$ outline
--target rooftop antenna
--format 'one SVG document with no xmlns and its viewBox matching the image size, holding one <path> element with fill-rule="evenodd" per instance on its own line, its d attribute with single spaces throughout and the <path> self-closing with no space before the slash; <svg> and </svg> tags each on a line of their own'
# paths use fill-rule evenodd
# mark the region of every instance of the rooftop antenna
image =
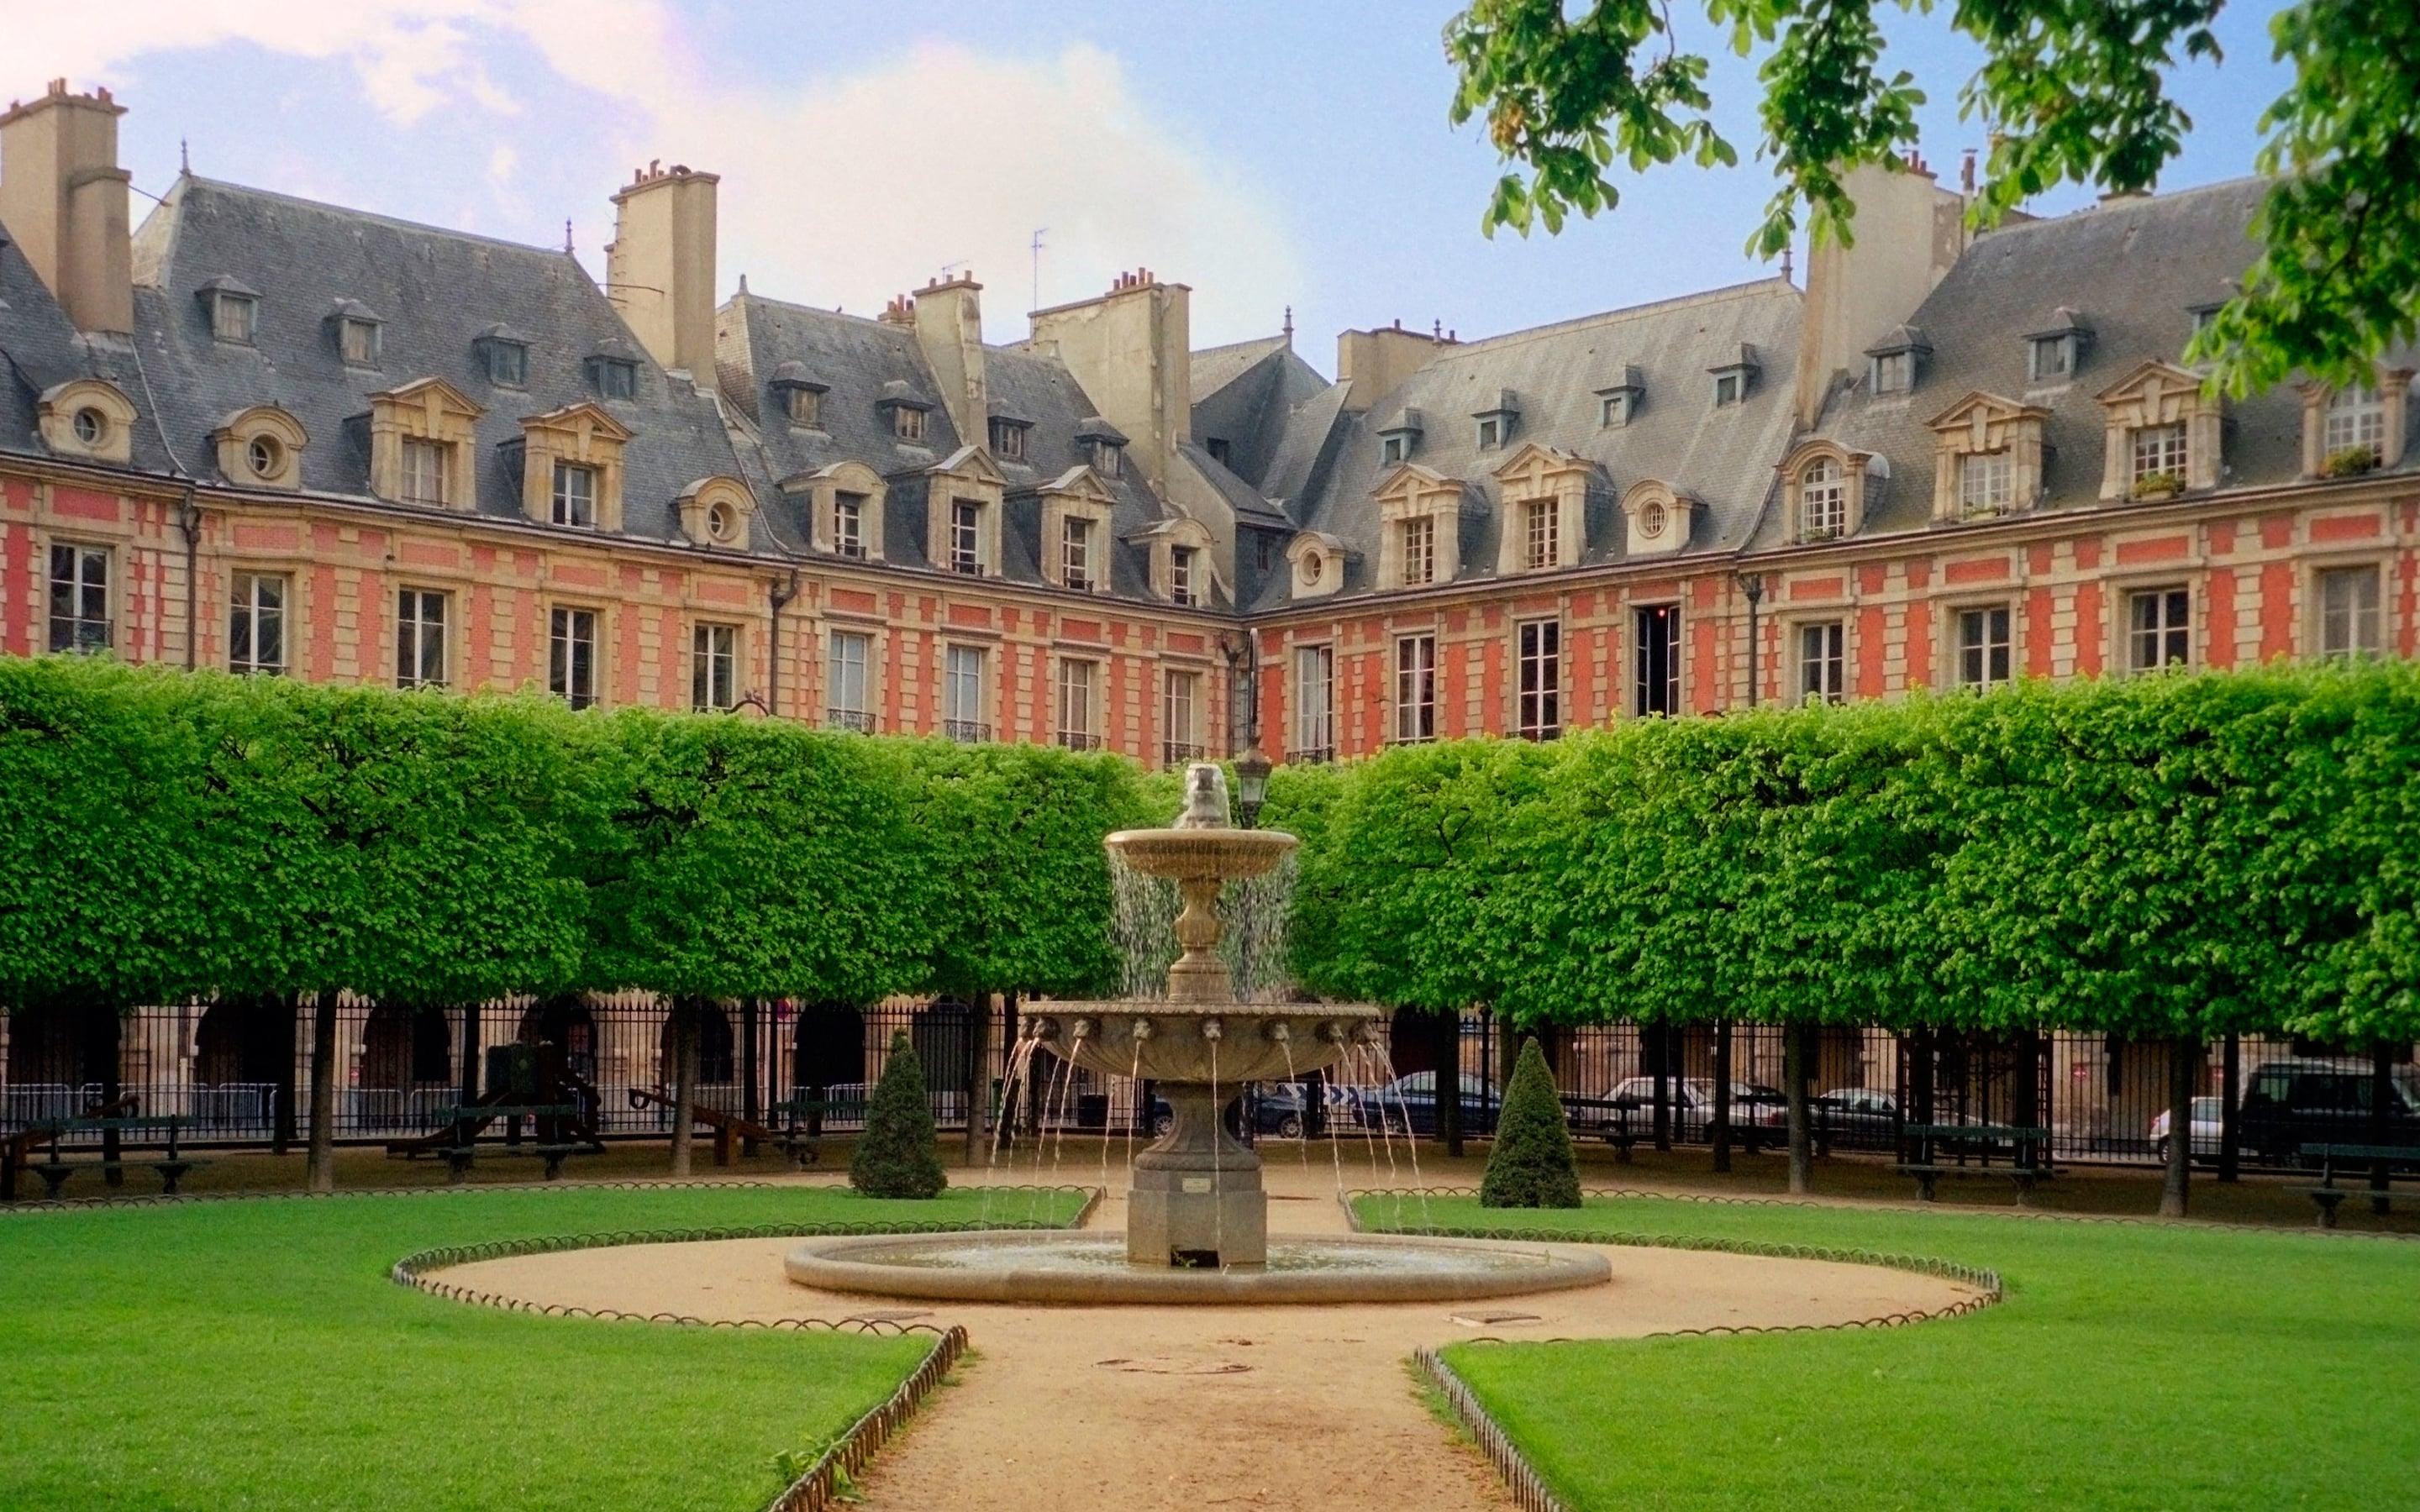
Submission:
<svg viewBox="0 0 2420 1512">
<path fill-rule="evenodd" d="M 566 256 L 572 255 L 574 249 L 573 237 L 573 225 L 570 218 L 566 218 L 565 224 L 565 234 L 564 252 Z"/>
<path fill-rule="evenodd" d="M 1047 228 L 1044 227 L 1033 230 L 1031 243 L 1032 266 L 1032 294 L 1030 309 L 1040 309 L 1039 295 L 1039 262 L 1041 254 L 1045 247 L 1044 235 Z"/>
<path fill-rule="evenodd" d="M 1286 347 L 1291 350 L 1294 335 L 1294 323 L 1291 305 L 1289 304 L 1284 307 L 1282 332 Z"/>
<path fill-rule="evenodd" d="M 1781 253 L 1780 276 L 1785 284 L 1792 284 L 1792 248 L 1786 244 Z"/>
<path fill-rule="evenodd" d="M 190 175 L 190 162 L 189 145 L 187 139 L 180 136 L 179 143 L 180 163 L 180 174 Z"/>
</svg>

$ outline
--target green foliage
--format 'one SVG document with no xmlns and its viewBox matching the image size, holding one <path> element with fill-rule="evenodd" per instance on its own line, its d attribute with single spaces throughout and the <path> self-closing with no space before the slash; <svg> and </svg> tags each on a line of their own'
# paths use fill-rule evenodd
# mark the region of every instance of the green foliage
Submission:
<svg viewBox="0 0 2420 1512">
<path fill-rule="evenodd" d="M 2188 351 L 2235 393 L 2276 384 L 2300 367 L 2333 383 L 2365 379 L 2372 362 L 2413 337 L 2420 310 L 2420 10 L 2405 0 L 2299 0 L 2272 20 L 2275 56 L 2292 65 L 2295 82 L 2264 114 L 2257 170 L 2277 177 L 2253 232 L 2264 250 L 2237 295 Z M 1686 158 L 1701 166 L 1735 163 L 1738 152 L 1711 124 L 1707 58 L 1680 48 L 1668 8 L 1655 0 L 1475 0 L 1446 27 L 1445 50 L 1459 77 L 1450 119 L 1481 117 L 1507 163 L 1482 224 L 1559 231 L 1569 212 L 1591 215 L 1617 206 L 1616 163 L 1637 172 Z M 2192 124 L 2165 89 L 2178 69 L 2220 57 L 2211 25 L 2225 0 L 1965 0 L 1948 10 L 1949 25 L 1984 56 L 1959 94 L 1963 114 L 1989 126 L 1993 144 L 1974 217 L 1988 225 L 2030 196 L 2069 181 L 2119 193 L 2149 188 Z M 1814 239 L 1849 241 L 1854 210 L 1844 175 L 1862 163 L 1896 169 L 1917 142 L 1916 109 L 1927 98 L 1909 72 L 1889 69 L 1878 0 L 1704 0 L 1704 13 L 1740 56 L 1759 55 L 1761 156 L 1772 160 L 1780 186 L 1748 245 L 1768 258 L 1791 244 L 1804 209 Z"/>
<path fill-rule="evenodd" d="M 1479 1200 L 1484 1208 L 1578 1208 L 1581 1204 L 1577 1165 L 1558 1089 L 1536 1038 L 1526 1041 L 1504 1094 L 1493 1149 L 1483 1173 Z M 1450 1077 L 1441 1072 L 1439 1096 L 1452 1095 L 1443 1089 Z"/>
<path fill-rule="evenodd" d="M 851 1186 L 871 1197 L 925 1199 L 939 1196 L 948 1182 L 937 1154 L 937 1137 L 921 1064 L 908 1034 L 900 1030 L 893 1037 L 884 1069 L 868 1106 L 864 1132 L 853 1149 L 849 1169 Z"/>
</svg>

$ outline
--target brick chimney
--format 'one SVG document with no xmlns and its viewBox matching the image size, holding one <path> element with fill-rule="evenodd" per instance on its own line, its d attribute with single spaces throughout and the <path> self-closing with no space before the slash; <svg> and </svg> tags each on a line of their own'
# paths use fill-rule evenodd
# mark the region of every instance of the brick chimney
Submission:
<svg viewBox="0 0 2420 1512">
<path fill-rule="evenodd" d="M 1129 455 L 1156 489 L 1167 491 L 1179 446 L 1190 439 L 1189 285 L 1159 282 L 1147 268 L 1118 274 L 1110 289 L 1102 297 L 1032 313 L 1028 349 L 1057 356 L 1074 375 L 1101 415 L 1129 438 Z"/>
<path fill-rule="evenodd" d="M 88 96 L 69 93 L 65 79 L 55 79 L 45 95 L 30 103 L 13 103 L 0 117 L 0 222 L 77 328 L 90 332 L 132 332 L 132 256 L 128 188 L 132 174 L 117 163 L 117 117 L 125 113 L 104 87 Z"/>
<path fill-rule="evenodd" d="M 989 445 L 987 394 L 979 297 L 982 286 L 966 272 L 952 278 L 936 280 L 915 292 L 910 312 L 916 338 L 939 385 L 940 397 L 962 444 Z"/>
<path fill-rule="evenodd" d="M 607 248 L 607 294 L 645 347 L 664 368 L 687 372 L 695 383 L 714 382 L 718 176 L 677 165 L 665 169 L 653 162 L 635 172 L 633 182 L 613 196 L 616 210 L 616 238 Z"/>
</svg>

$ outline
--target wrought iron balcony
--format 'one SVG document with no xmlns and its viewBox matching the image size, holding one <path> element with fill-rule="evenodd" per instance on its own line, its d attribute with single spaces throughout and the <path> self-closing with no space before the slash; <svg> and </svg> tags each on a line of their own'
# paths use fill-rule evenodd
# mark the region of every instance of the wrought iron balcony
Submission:
<svg viewBox="0 0 2420 1512">
<path fill-rule="evenodd" d="M 992 740 L 992 728 L 987 722 L 960 719 L 944 719 L 942 723 L 943 733 L 949 739 L 963 743 L 984 743 Z"/>
<path fill-rule="evenodd" d="M 827 728 L 855 731 L 861 733 L 872 733 L 875 719 L 869 711 L 834 708 L 827 708 Z"/>
<path fill-rule="evenodd" d="M 1202 760 L 1205 753 L 1205 747 L 1200 742 L 1168 741 L 1163 743 L 1163 764 L 1172 766 Z"/>
<path fill-rule="evenodd" d="M 1058 742 L 1065 748 L 1078 751 L 1099 750 L 1102 747 L 1102 737 L 1095 733 L 1063 730 L 1058 733 Z"/>
</svg>

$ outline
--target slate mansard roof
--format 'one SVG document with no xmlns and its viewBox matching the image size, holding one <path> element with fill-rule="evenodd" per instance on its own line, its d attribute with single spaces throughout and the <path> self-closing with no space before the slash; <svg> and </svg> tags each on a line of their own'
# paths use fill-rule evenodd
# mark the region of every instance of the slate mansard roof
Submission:
<svg viewBox="0 0 2420 1512">
<path fill-rule="evenodd" d="M 292 413 L 310 436 L 302 458 L 302 485 L 308 492 L 361 496 L 369 493 L 365 417 L 372 394 L 434 376 L 479 404 L 476 515 L 520 517 L 520 484 L 504 446 L 521 439 L 521 419 L 592 400 L 635 433 L 625 453 L 623 534 L 662 540 L 679 537 L 675 499 L 692 481 L 741 472 L 715 399 L 663 372 L 574 256 L 186 176 L 136 234 L 136 343 L 161 412 L 156 419 L 189 472 L 216 476 L 210 432 L 246 407 L 270 404 Z M 228 277 L 260 292 L 254 343 L 214 340 L 204 286 Z M 333 320 L 349 302 L 381 318 L 377 366 L 345 364 Z M 476 342 L 498 325 L 528 342 L 525 387 L 492 384 Z M 633 363 L 637 376 L 634 398 L 601 398 L 586 372 L 595 356 Z"/>
<path fill-rule="evenodd" d="M 95 372 L 93 353 L 4 228 L 0 225 L 0 451 L 40 454 L 46 451 L 37 433 L 37 403 L 42 392 L 73 378 L 107 375 Z"/>
</svg>

